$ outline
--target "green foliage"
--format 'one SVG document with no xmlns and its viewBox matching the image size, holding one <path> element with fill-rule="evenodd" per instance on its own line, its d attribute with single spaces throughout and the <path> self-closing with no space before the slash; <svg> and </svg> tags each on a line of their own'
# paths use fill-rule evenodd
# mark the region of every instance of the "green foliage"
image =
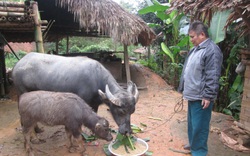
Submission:
<svg viewBox="0 0 250 156">
<path fill-rule="evenodd" d="M 238 74 L 231 88 L 228 93 L 228 98 L 229 96 L 230 101 L 229 105 L 225 108 L 223 110 L 224 113 L 232 116 L 236 119 L 238 120 L 239 118 L 239 116 L 241 108 L 241 102 L 242 96 L 241 96 L 243 92 L 243 77 L 239 75 Z"/>
<path fill-rule="evenodd" d="M 170 6 L 170 4 L 168 3 L 162 4 L 155 0 L 153 1 L 152 1 L 151 5 L 140 10 L 139 9 L 139 14 L 155 13 L 156 17 L 162 20 L 162 24 L 154 23 L 150 23 L 151 28 L 152 27 L 162 27 L 162 34 L 164 34 L 163 39 L 159 44 L 160 46 L 159 54 L 167 56 L 169 59 L 163 60 L 166 61 L 167 63 L 162 62 L 162 68 L 160 73 L 164 75 L 161 75 L 171 84 L 177 87 L 180 75 L 182 68 L 181 62 L 183 59 L 179 57 L 179 52 L 182 50 L 188 50 L 187 46 L 189 45 L 189 38 L 188 36 L 180 35 L 180 26 L 183 19 L 185 17 L 184 14 L 180 14 L 176 11 L 172 11 L 170 14 L 166 14 L 166 10 L 168 10 Z M 157 68 L 158 74 L 159 72 L 159 68 Z M 166 69 L 167 71 L 172 73 L 166 73 Z M 165 57 L 162 57 L 162 59 L 165 59 Z"/>
<path fill-rule="evenodd" d="M 5 60 L 6 68 L 13 68 L 14 66 L 18 61 L 18 60 L 13 53 L 8 53 L 10 52 L 6 53 L 5 54 Z M 16 54 L 20 60 L 25 54 L 26 56 L 26 52 L 22 51 L 18 51 L 20 52 L 16 52 Z"/>
<path fill-rule="evenodd" d="M 241 105 L 241 100 L 243 91 L 243 87 L 244 79 L 241 75 L 236 75 L 238 74 L 234 71 L 238 63 L 239 64 L 240 60 L 239 55 L 240 57 L 240 49 L 246 47 L 246 42 L 245 38 L 237 38 L 237 31 L 234 31 L 233 26 L 229 26 L 229 32 L 228 30 L 226 40 L 221 43 L 224 43 L 226 48 L 223 50 L 225 50 L 224 54 L 230 54 L 226 57 L 225 58 L 223 72 L 221 77 L 220 78 L 220 87 L 218 99 L 219 106 L 217 106 L 216 111 L 222 112 L 224 113 L 233 116 L 237 121 L 239 118 L 240 111 Z"/>
<path fill-rule="evenodd" d="M 70 53 L 73 52 L 71 53 L 75 52 L 73 53 L 81 52 L 81 50 L 77 45 L 73 45 L 69 50 Z"/>
<path fill-rule="evenodd" d="M 115 140 L 114 144 L 111 146 L 115 149 L 119 149 L 118 148 L 123 145 L 125 148 L 126 149 L 127 149 L 128 146 L 131 150 L 134 150 L 135 149 L 134 144 L 136 142 L 136 138 L 131 135 L 129 136 L 123 135 L 119 133 L 118 133 Z M 128 150 L 126 150 L 126 151 L 128 152 Z"/>
<path fill-rule="evenodd" d="M 92 52 L 105 51 L 109 51 L 110 50 L 109 47 L 105 46 L 97 45 L 89 45 L 91 46 L 87 46 L 81 50 L 79 51 L 82 52 Z"/>
<path fill-rule="evenodd" d="M 147 67 L 151 69 L 156 72 L 159 71 L 158 68 L 159 70 L 158 65 L 154 57 L 155 56 L 151 56 L 149 59 L 145 60 L 142 59 L 138 60 L 138 63 L 142 64 L 142 65 Z"/>
</svg>

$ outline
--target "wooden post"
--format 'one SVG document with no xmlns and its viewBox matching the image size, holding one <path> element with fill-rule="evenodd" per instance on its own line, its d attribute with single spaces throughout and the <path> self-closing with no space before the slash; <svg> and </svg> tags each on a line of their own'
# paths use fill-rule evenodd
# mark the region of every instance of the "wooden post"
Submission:
<svg viewBox="0 0 250 156">
<path fill-rule="evenodd" d="M 66 45 L 67 43 L 66 48 L 66 54 L 70 53 L 69 52 L 69 36 L 67 34 L 67 41 Z"/>
<path fill-rule="evenodd" d="M 6 75 L 6 67 L 5 63 L 4 48 L 4 44 L 2 40 L 0 42 L 0 95 L 1 97 L 5 96 L 7 88 Z"/>
<path fill-rule="evenodd" d="M 37 2 L 32 1 L 32 5 L 34 17 L 35 27 L 35 39 L 37 52 L 44 53 L 43 40 L 41 27 L 41 23 L 40 14 L 38 8 Z"/>
<path fill-rule="evenodd" d="M 56 42 L 56 54 L 58 54 L 59 50 L 59 42 L 58 37 L 57 35 Z"/>
<path fill-rule="evenodd" d="M 150 50 L 151 52 L 150 47 L 149 45 L 147 49 L 148 49 L 148 60 L 149 62 L 151 55 L 151 54 Z"/>
<path fill-rule="evenodd" d="M 126 76 L 127 82 L 131 81 L 131 77 L 130 72 L 129 63 L 128 52 L 127 45 L 124 45 L 124 62 L 125 66 Z"/>
</svg>

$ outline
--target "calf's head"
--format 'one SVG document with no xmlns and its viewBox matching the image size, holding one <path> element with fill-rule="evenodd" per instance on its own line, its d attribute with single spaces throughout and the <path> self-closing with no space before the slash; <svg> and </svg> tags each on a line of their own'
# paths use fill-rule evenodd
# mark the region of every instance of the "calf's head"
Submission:
<svg viewBox="0 0 250 156">
<path fill-rule="evenodd" d="M 119 127 L 119 133 L 124 134 L 130 134 L 132 133 L 131 126 L 130 117 L 131 119 L 131 114 L 134 113 L 135 109 L 135 105 L 137 102 L 139 97 L 139 93 L 137 87 L 132 81 L 128 82 L 128 86 L 126 92 L 125 90 L 121 90 L 113 94 L 110 91 L 108 85 L 106 85 L 105 92 L 104 94 L 101 90 L 99 90 L 99 94 L 102 98 L 103 101 L 108 104 L 112 115 L 115 121 Z"/>
<path fill-rule="evenodd" d="M 113 138 L 110 131 L 109 127 L 109 123 L 106 119 L 102 118 L 96 123 L 95 127 L 95 131 L 94 133 L 99 137 L 102 139 L 109 141 L 111 141 Z"/>
</svg>

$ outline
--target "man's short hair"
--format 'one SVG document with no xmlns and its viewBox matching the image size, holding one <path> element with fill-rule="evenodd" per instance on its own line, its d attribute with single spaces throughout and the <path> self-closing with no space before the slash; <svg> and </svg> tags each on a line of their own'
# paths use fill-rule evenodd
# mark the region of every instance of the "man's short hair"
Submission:
<svg viewBox="0 0 250 156">
<path fill-rule="evenodd" d="M 197 35 L 200 35 L 203 31 L 205 35 L 208 39 L 209 36 L 208 31 L 208 27 L 203 23 L 200 21 L 195 21 L 190 24 L 188 32 L 193 31 L 197 33 Z"/>
</svg>

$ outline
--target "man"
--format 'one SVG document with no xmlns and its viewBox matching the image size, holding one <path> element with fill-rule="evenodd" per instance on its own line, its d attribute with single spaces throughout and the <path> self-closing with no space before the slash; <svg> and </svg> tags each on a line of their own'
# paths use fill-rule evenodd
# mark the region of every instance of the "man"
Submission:
<svg viewBox="0 0 250 156">
<path fill-rule="evenodd" d="M 184 146 L 184 149 L 190 149 L 192 156 L 206 156 L 208 152 L 207 142 L 209 133 L 209 127 L 214 100 L 216 99 L 219 87 L 219 81 L 223 56 L 220 49 L 209 37 L 208 33 L 208 29 L 202 22 L 196 21 L 190 24 L 188 33 L 192 42 L 194 46 L 187 55 L 181 77 L 180 81 L 180 85 L 178 90 L 183 94 L 183 98 L 188 101 L 188 136 L 189 144 Z"/>
</svg>

